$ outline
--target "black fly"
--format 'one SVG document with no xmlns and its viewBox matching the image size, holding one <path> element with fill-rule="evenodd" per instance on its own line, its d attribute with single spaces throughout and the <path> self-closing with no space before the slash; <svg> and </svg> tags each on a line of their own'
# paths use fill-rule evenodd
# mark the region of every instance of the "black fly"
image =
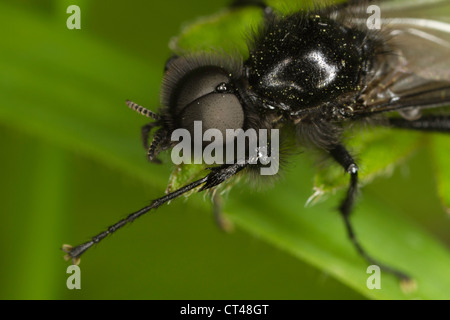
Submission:
<svg viewBox="0 0 450 320">
<path fill-rule="evenodd" d="M 450 73 L 448 61 L 450 57 L 450 25 L 429 20 L 398 18 L 382 24 L 381 30 L 367 28 L 367 5 L 353 1 L 337 6 L 298 12 L 284 16 L 273 11 L 261 1 L 235 1 L 233 7 L 256 4 L 263 8 L 266 22 L 253 36 L 249 46 L 249 58 L 244 61 L 240 58 L 209 54 L 176 56 L 168 61 L 163 82 L 161 111 L 156 113 L 127 100 L 129 108 L 155 120 L 142 128 L 143 137 L 150 161 L 156 162 L 159 153 L 174 146 L 171 136 L 175 129 L 184 128 L 192 133 L 193 121 L 202 121 L 204 130 L 215 128 L 223 132 L 227 129 L 278 129 L 282 132 L 295 133 L 295 137 L 305 146 L 321 150 L 341 166 L 349 174 L 349 188 L 339 208 L 352 243 L 365 259 L 404 280 L 409 278 L 404 273 L 379 263 L 362 248 L 356 237 L 349 219 L 358 190 L 358 165 L 342 141 L 342 133 L 356 122 L 366 122 L 375 125 L 425 131 L 450 132 L 450 115 L 421 114 L 426 109 L 450 106 Z M 153 201 L 147 206 L 113 225 L 87 242 L 75 247 L 67 246 L 63 248 L 75 264 L 85 251 L 136 218 L 187 192 L 197 188 L 201 191 L 214 188 L 242 171 L 254 171 L 262 166 L 261 161 L 252 162 L 247 158 L 239 162 L 212 167 L 204 177 Z M 156 129 L 151 143 L 147 140 L 152 129 Z"/>
</svg>

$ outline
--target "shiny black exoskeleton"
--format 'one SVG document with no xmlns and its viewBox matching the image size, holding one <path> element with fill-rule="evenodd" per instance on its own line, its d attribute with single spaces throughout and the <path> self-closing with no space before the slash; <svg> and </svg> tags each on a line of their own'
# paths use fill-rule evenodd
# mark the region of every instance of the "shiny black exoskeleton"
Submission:
<svg viewBox="0 0 450 320">
<path fill-rule="evenodd" d="M 253 42 L 250 57 L 245 63 L 245 69 L 248 80 L 248 89 L 253 97 L 253 101 L 264 108 L 279 109 L 293 115 L 301 114 L 302 110 L 324 106 L 336 106 L 355 94 L 361 86 L 374 58 L 376 41 L 370 37 L 369 32 L 354 28 L 347 27 L 326 16 L 316 15 L 295 14 L 290 16 L 269 21 Z"/>
</svg>

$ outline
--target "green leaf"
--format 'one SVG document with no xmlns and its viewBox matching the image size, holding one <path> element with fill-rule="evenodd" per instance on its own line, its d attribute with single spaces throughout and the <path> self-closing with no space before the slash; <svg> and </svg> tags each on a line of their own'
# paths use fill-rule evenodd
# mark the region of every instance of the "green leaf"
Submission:
<svg viewBox="0 0 450 320">
<path fill-rule="evenodd" d="M 176 190 L 205 176 L 209 172 L 206 165 L 200 164 L 181 164 L 176 166 L 169 177 L 169 181 L 166 192 L 168 193 Z M 189 196 L 198 189 L 195 189 L 183 195 L 188 198 Z"/>
<path fill-rule="evenodd" d="M 247 43 L 247 39 L 250 35 L 249 30 L 254 30 L 263 19 L 262 11 L 256 8 L 250 7 L 238 11 L 224 10 L 214 15 L 200 18 L 195 22 L 184 27 L 180 35 L 171 41 L 170 46 L 175 53 L 182 54 L 197 52 L 213 52 L 233 54 L 237 52 L 241 54 L 244 58 L 248 56 Z"/>
<path fill-rule="evenodd" d="M 0 29 L 15 31 L 5 34 L 0 43 L 0 93 L 2 97 L 0 109 L 0 121 L 3 125 L 63 147 L 67 150 L 92 158 L 107 167 L 113 168 L 130 179 L 136 179 L 161 191 L 166 190 L 169 167 L 150 166 L 147 162 L 138 138 L 141 118 L 125 107 L 124 100 L 130 98 L 146 106 L 157 101 L 162 66 L 140 61 L 130 54 L 81 33 L 70 32 L 34 15 L 0 2 Z M 313 166 L 306 156 L 299 159 L 293 156 L 293 162 L 275 188 L 252 194 L 247 184 L 237 184 L 230 194 L 224 212 L 238 227 L 329 274 L 367 297 L 385 299 L 447 299 L 450 295 L 450 255 L 446 247 L 421 227 L 393 208 L 387 207 L 378 198 L 366 193 L 356 209 L 353 219 L 356 231 L 367 250 L 382 261 L 407 272 L 417 280 L 418 290 L 409 294 L 402 292 L 397 279 L 389 275 L 383 275 L 382 290 L 370 290 L 366 288 L 367 264 L 355 251 L 347 237 L 340 217 L 332 208 L 338 204 L 339 196 L 307 209 L 301 208 L 311 192 L 314 175 Z M 421 143 L 417 136 L 388 137 L 386 132 L 368 136 L 371 143 L 359 141 L 361 157 L 373 158 L 361 161 L 367 167 L 367 176 L 380 172 L 392 157 L 382 158 L 383 152 L 395 152 L 394 159 L 403 159 Z M 198 204 L 200 197 L 192 197 L 183 205 L 170 204 L 181 211 L 188 207 L 205 213 L 210 209 Z M 61 155 L 51 153 L 41 159 L 43 163 L 56 164 L 57 172 L 66 172 L 60 161 Z M 52 172 L 44 165 L 43 185 L 53 189 L 57 176 L 46 176 L 44 172 Z M 208 33 L 200 28 L 193 33 L 188 47 L 201 40 L 195 38 Z M 445 161 L 439 160 L 440 166 L 445 168 Z M 140 229 L 137 222 L 131 228 Z M 154 250 L 165 250 L 158 247 L 150 247 Z M 438 153 L 441 160 L 446 153 Z"/>
<path fill-rule="evenodd" d="M 447 213 L 450 215 L 450 168 L 448 164 L 450 152 L 450 146 L 449 137 L 444 135 L 436 135 L 432 141 L 432 147 L 434 164 L 435 166 L 436 178 L 438 185 L 438 191 L 443 205 Z"/>
</svg>

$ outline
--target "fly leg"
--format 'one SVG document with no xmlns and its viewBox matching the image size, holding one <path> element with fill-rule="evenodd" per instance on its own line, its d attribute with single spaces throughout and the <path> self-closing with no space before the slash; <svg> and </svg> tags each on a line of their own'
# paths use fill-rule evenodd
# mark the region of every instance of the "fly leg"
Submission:
<svg viewBox="0 0 450 320">
<path fill-rule="evenodd" d="M 345 197 L 338 208 L 344 221 L 347 232 L 350 239 L 356 249 L 361 256 L 372 265 L 377 265 L 384 271 L 392 274 L 398 277 L 403 282 L 407 282 L 411 279 L 408 275 L 389 266 L 383 265 L 369 255 L 361 245 L 355 233 L 350 220 L 350 215 L 352 211 L 357 193 L 358 181 L 358 167 L 350 154 L 343 145 L 339 144 L 331 148 L 329 151 L 334 160 L 342 166 L 350 176 L 350 183 Z"/>
<path fill-rule="evenodd" d="M 162 144 L 164 144 L 166 137 L 167 132 L 163 129 L 159 129 L 155 134 L 152 142 L 148 148 L 147 153 L 147 157 L 150 162 L 156 163 L 158 164 L 162 162 L 160 160 L 156 158 L 161 150 L 160 148 Z"/>
<path fill-rule="evenodd" d="M 148 150 L 149 146 L 149 137 L 151 130 L 157 126 L 158 126 L 158 123 L 154 122 L 146 124 L 142 127 L 141 132 L 142 139 L 143 145 L 146 150 Z"/>
<path fill-rule="evenodd" d="M 163 163 L 158 159 L 156 158 L 159 153 L 160 149 L 159 148 L 161 143 L 165 136 L 165 131 L 158 130 L 155 135 L 151 144 L 149 144 L 149 135 L 151 130 L 155 127 L 159 126 L 159 124 L 155 122 L 144 125 L 141 130 L 142 139 L 144 148 L 147 150 L 147 157 L 150 162 L 158 164 Z"/>
<path fill-rule="evenodd" d="M 129 100 L 126 100 L 126 104 L 127 104 L 129 108 L 145 116 L 157 120 L 142 127 L 141 134 L 144 148 L 148 149 L 148 158 L 150 162 L 160 163 L 159 159 L 155 159 L 159 151 L 158 147 L 163 140 L 165 136 L 163 130 L 158 130 L 153 141 L 149 147 L 149 137 L 150 131 L 155 127 L 160 126 L 161 117 L 160 115 Z"/>
</svg>

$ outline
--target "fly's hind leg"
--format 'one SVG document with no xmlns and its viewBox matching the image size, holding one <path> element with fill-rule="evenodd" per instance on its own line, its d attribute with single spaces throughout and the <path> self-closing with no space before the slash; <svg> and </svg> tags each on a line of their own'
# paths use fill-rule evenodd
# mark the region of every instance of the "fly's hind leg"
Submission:
<svg viewBox="0 0 450 320">
<path fill-rule="evenodd" d="M 392 274 L 399 278 L 405 286 L 412 283 L 410 277 L 404 273 L 389 266 L 380 263 L 369 255 L 361 245 L 355 233 L 350 220 L 350 215 L 352 211 L 357 193 L 358 181 L 358 167 L 350 154 L 343 145 L 339 144 L 329 149 L 329 152 L 332 158 L 343 167 L 350 176 L 350 183 L 345 197 L 339 207 L 339 211 L 344 221 L 349 238 L 361 256 L 372 265 L 376 265 L 380 267 L 381 270 Z"/>
</svg>

